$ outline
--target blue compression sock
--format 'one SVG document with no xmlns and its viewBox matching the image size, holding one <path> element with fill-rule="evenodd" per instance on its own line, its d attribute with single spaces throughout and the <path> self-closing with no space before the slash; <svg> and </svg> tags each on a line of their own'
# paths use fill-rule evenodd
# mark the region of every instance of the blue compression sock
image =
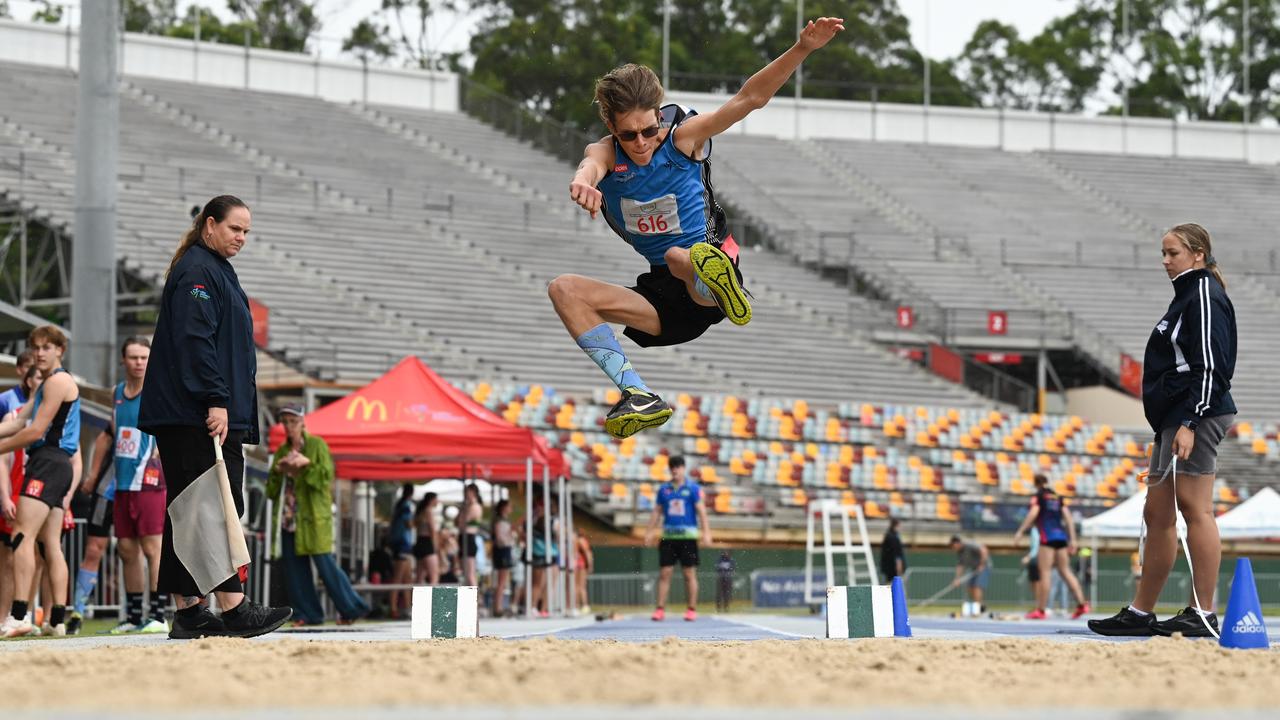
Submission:
<svg viewBox="0 0 1280 720">
<path fill-rule="evenodd" d="M 586 332 L 577 339 L 577 344 L 610 378 L 621 391 L 631 388 L 637 388 L 648 393 L 652 393 L 635 371 L 623 352 L 609 324 L 602 323 Z"/>
<path fill-rule="evenodd" d="M 698 293 L 707 299 L 715 301 L 716 297 L 703 280 L 699 277 L 695 276 L 694 281 L 694 287 L 697 293 Z"/>
<path fill-rule="evenodd" d="M 77 613 L 84 614 L 87 604 L 87 600 L 92 593 L 96 585 L 98 578 L 98 572 L 88 571 L 82 568 L 77 571 L 76 586 L 74 600 L 74 608 Z"/>
</svg>

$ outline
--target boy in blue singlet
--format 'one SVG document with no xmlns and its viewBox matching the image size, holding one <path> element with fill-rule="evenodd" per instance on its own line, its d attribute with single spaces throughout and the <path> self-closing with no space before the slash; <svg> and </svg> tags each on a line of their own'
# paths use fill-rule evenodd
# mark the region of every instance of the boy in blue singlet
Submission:
<svg viewBox="0 0 1280 720">
<path fill-rule="evenodd" d="M 36 548 L 39 543 L 52 589 L 53 603 L 48 622 L 50 634 L 66 635 L 67 567 L 61 540 L 63 518 L 77 479 L 73 464 L 79 458 L 80 406 L 78 386 L 60 364 L 68 345 L 65 334 L 55 326 L 39 326 L 30 332 L 28 342 L 45 377 L 32 399 L 15 418 L 0 423 L 0 455 L 26 446 L 27 456 L 24 484 L 12 521 L 16 529 L 9 543 L 13 551 L 14 579 L 14 598 L 9 615 L 0 626 L 0 635 L 7 638 L 31 634 L 36 629 L 26 620 L 32 578 L 36 569 Z"/>
<path fill-rule="evenodd" d="M 1037 606 L 1027 617 L 1031 619 L 1042 619 L 1046 617 L 1045 609 L 1048 603 L 1050 573 L 1055 569 L 1076 600 L 1077 606 L 1071 617 L 1075 620 L 1091 610 L 1070 567 L 1070 555 L 1075 553 L 1076 545 L 1075 529 L 1071 514 L 1065 507 L 1065 501 L 1049 488 L 1047 476 L 1038 473 L 1034 479 L 1036 493 L 1032 498 L 1030 510 L 1014 536 L 1015 543 L 1019 542 L 1028 529 L 1034 524 L 1039 534 L 1040 546 L 1035 560 L 1039 565 L 1042 578 L 1035 588 Z"/>
<path fill-rule="evenodd" d="M 673 410 L 643 382 L 628 360 L 608 323 L 626 324 L 625 334 L 641 347 L 675 345 L 693 340 L 727 316 L 735 325 L 745 325 L 751 320 L 751 307 L 737 267 L 737 245 L 727 230 L 725 215 L 713 197 L 708 161 L 712 139 L 767 103 L 808 55 L 826 45 L 843 27 L 841 18 L 823 18 L 808 23 L 795 45 L 749 79 L 727 103 L 704 116 L 673 105 L 662 107 L 664 91 L 654 71 L 631 63 L 615 69 L 596 82 L 595 100 L 610 135 L 588 146 L 569 187 L 571 199 L 594 217 L 601 211 L 612 229 L 648 261 L 651 270 L 639 276 L 634 286 L 624 287 L 577 275 L 561 275 L 550 282 L 549 297 L 566 328 L 592 360 L 611 378 L 623 395 L 607 416 L 605 430 L 618 439 L 666 422 Z"/>
<path fill-rule="evenodd" d="M 696 620 L 696 606 L 698 595 L 696 571 L 699 564 L 698 541 L 700 534 L 704 544 L 711 545 L 711 535 L 700 485 L 686 479 L 685 460 L 677 455 L 668 461 L 672 479 L 659 488 L 645 538 L 646 546 L 653 544 L 661 515 L 662 536 L 658 546 L 660 573 L 657 592 L 657 606 L 652 618 L 655 622 L 665 620 L 665 606 L 676 561 L 682 566 L 686 586 L 687 608 L 683 618 L 687 621 Z"/>
</svg>

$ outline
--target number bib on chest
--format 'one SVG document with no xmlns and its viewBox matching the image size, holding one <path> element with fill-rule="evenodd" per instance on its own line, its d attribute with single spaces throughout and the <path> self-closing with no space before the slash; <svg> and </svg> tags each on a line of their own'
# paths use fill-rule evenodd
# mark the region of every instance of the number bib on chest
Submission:
<svg viewBox="0 0 1280 720">
<path fill-rule="evenodd" d="M 115 454 L 117 458 L 136 459 L 139 457 L 142 442 L 141 433 L 137 428 L 131 427 L 120 427 L 118 432 L 115 450 Z"/>
<path fill-rule="evenodd" d="M 686 513 L 685 502 L 682 498 L 673 498 L 668 503 L 668 515 L 674 517 L 678 517 L 682 518 Z"/>
<path fill-rule="evenodd" d="M 668 194 L 646 202 L 641 202 L 624 197 L 619 200 L 627 230 L 633 234 L 642 235 L 681 234 L 677 200 L 675 194 Z"/>
</svg>

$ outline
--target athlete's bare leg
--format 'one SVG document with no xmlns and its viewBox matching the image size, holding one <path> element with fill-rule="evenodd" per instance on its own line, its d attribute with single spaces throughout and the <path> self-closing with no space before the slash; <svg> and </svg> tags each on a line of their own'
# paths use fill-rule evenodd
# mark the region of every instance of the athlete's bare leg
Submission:
<svg viewBox="0 0 1280 720">
<path fill-rule="evenodd" d="M 643 296 L 631 289 L 579 275 L 567 274 L 554 278 L 548 286 L 548 293 L 553 305 L 569 333 L 575 339 L 603 323 L 623 324 L 651 335 L 660 335 L 661 328 L 656 309 Z"/>
<path fill-rule="evenodd" d="M 714 298 L 705 296 L 696 289 L 695 284 L 697 278 L 690 257 L 689 249 L 678 247 L 672 247 L 666 251 L 665 256 L 671 274 L 685 283 L 690 298 L 699 305 L 710 307 L 716 307 L 716 302 Z"/>
</svg>

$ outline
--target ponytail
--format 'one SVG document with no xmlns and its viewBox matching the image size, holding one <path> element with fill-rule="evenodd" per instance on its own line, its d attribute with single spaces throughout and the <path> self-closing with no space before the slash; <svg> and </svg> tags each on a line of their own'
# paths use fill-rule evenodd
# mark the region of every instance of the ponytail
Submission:
<svg viewBox="0 0 1280 720">
<path fill-rule="evenodd" d="M 229 195 L 220 195 L 207 202 L 199 213 L 195 215 L 192 225 L 184 234 L 166 272 L 166 280 L 177 264 L 190 248 L 202 240 L 202 233 L 208 218 L 213 218 L 216 224 L 224 221 L 230 209 L 238 207 L 247 208 L 246 204 L 237 197 Z"/>
</svg>

